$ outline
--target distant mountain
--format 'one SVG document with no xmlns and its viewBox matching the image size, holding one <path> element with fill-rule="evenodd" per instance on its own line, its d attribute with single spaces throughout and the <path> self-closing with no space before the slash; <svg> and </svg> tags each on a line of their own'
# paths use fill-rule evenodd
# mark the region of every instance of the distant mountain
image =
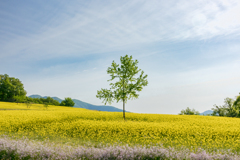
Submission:
<svg viewBox="0 0 240 160">
<path fill-rule="evenodd" d="M 75 104 L 73 107 L 78 108 L 83 108 L 91 110 L 105 111 L 114 112 L 122 112 L 122 109 L 119 109 L 115 107 L 111 106 L 99 105 L 101 106 L 91 104 L 75 99 L 72 100 L 76 103 Z M 43 96 L 37 95 L 31 95 L 28 97 L 35 98 L 47 98 L 47 96 L 41 97 Z M 50 97 L 58 101 L 59 101 L 60 104 L 62 100 L 63 102 L 63 100 L 57 97 Z"/>
<path fill-rule="evenodd" d="M 205 111 L 199 114 L 201 115 L 205 115 L 212 114 L 214 112 L 212 110 L 209 110 Z"/>
<path fill-rule="evenodd" d="M 50 97 L 53 98 L 55 100 L 57 100 L 60 104 L 62 101 L 63 100 L 57 97 Z M 47 96 L 42 97 L 45 98 L 47 98 Z"/>
<path fill-rule="evenodd" d="M 32 95 L 27 97 L 36 98 L 42 98 L 42 96 L 38 95 Z"/>
<path fill-rule="evenodd" d="M 73 99 L 73 100 L 75 103 L 74 107 L 79 108 L 85 108 L 91 110 L 107 111 L 112 112 L 122 112 L 122 110 L 112 106 L 107 106 L 103 105 L 97 106 L 99 105 L 94 105 L 84 102 L 81 101 L 76 99 Z"/>
</svg>

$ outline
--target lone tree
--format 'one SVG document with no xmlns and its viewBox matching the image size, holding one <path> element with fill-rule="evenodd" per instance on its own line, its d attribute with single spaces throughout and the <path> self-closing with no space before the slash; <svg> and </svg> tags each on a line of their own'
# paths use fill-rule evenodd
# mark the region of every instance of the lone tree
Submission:
<svg viewBox="0 0 240 160">
<path fill-rule="evenodd" d="M 139 95 L 140 94 L 136 94 L 143 89 L 143 86 L 147 86 L 148 82 L 147 79 L 147 75 L 144 75 L 144 72 L 139 69 L 138 70 L 137 63 L 138 65 L 138 60 L 132 60 L 132 56 L 130 56 L 130 58 L 127 54 L 126 56 L 120 58 L 121 64 L 121 66 L 113 61 L 111 67 L 108 67 L 107 72 L 111 77 L 111 79 L 107 81 L 113 81 L 116 77 L 118 81 L 114 83 L 110 83 L 111 88 L 109 90 L 107 89 L 102 89 L 98 91 L 96 97 L 103 100 L 102 102 L 106 105 L 107 103 L 111 104 L 115 99 L 117 102 L 122 101 L 123 103 L 123 117 L 125 121 L 125 102 L 127 102 L 127 100 L 133 99 L 137 99 Z M 138 78 L 135 78 L 140 71 L 142 71 L 141 72 Z"/>
<path fill-rule="evenodd" d="M 28 101 L 25 102 L 25 103 L 28 109 L 29 108 L 32 106 L 32 102 Z"/>
<path fill-rule="evenodd" d="M 45 102 L 43 105 L 46 109 L 46 111 L 49 106 L 49 103 Z"/>
</svg>

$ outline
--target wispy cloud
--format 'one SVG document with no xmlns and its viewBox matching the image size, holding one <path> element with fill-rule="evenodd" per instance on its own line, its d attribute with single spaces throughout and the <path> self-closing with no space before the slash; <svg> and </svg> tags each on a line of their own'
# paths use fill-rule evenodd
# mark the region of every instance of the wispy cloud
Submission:
<svg viewBox="0 0 240 160">
<path fill-rule="evenodd" d="M 90 53 L 93 54 L 99 51 L 107 51 L 122 47 L 126 45 L 134 44 L 149 43 L 156 41 L 183 40 L 197 38 L 205 39 L 217 36 L 224 36 L 235 33 L 235 36 L 239 34 L 240 26 L 239 18 L 240 12 L 240 4 L 236 1 L 230 1 L 226 4 L 225 1 L 183 1 L 179 2 L 173 1 L 166 2 L 158 1 L 120 1 L 107 5 L 104 3 L 91 4 L 86 8 L 80 7 L 80 10 L 75 9 L 82 3 L 66 8 L 67 9 L 63 14 L 61 10 L 49 12 L 51 16 L 44 25 L 36 24 L 37 18 L 43 16 L 47 16 L 47 13 L 40 13 L 32 18 L 33 22 L 17 15 L 3 15 L 7 18 L 12 16 L 9 28 L 13 27 L 17 23 L 23 22 L 30 25 L 20 25 L 20 31 L 14 37 L 6 43 L 2 43 L 1 48 L 1 53 L 14 54 L 21 53 L 31 57 L 37 57 L 41 59 L 64 55 L 73 56 L 79 56 Z M 39 30 L 27 34 L 28 29 L 37 25 L 40 25 Z M 7 33 L 11 34 L 11 29 L 4 28 L 5 36 L 1 37 L 0 41 L 9 36 Z M 49 9 L 53 9 L 52 5 Z M 27 10 L 33 10 L 29 8 Z M 17 20 L 17 22 L 12 22 Z"/>
</svg>

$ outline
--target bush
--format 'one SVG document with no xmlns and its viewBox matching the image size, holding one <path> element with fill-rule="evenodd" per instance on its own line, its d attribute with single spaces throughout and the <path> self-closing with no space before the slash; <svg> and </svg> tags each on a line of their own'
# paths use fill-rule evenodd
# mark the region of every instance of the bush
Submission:
<svg viewBox="0 0 240 160">
<path fill-rule="evenodd" d="M 180 115 L 200 115 L 200 113 L 194 109 L 190 109 L 188 106 L 187 109 L 180 111 L 182 112 L 178 114 Z"/>
<path fill-rule="evenodd" d="M 60 105 L 61 106 L 67 106 L 72 107 L 76 104 L 74 102 L 71 98 L 67 97 L 69 98 L 64 98 L 66 99 L 62 101 Z"/>
</svg>

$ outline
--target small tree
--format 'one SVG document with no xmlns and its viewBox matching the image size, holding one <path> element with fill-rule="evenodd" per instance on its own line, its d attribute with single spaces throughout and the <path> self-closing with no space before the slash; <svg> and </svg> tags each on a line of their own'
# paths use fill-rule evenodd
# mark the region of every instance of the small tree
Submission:
<svg viewBox="0 0 240 160">
<path fill-rule="evenodd" d="M 47 110 L 49 106 L 49 103 L 46 102 L 43 104 L 46 109 Z"/>
<path fill-rule="evenodd" d="M 107 72 L 111 77 L 111 79 L 107 81 L 112 81 L 116 79 L 117 77 L 118 81 L 114 83 L 110 83 L 111 88 L 109 90 L 107 89 L 102 89 L 98 91 L 96 97 L 100 99 L 103 99 L 103 102 L 106 106 L 106 102 L 107 103 L 111 104 L 115 99 L 117 102 L 122 101 L 123 103 L 123 117 L 125 121 L 125 104 L 127 100 L 134 99 L 138 98 L 139 94 L 136 93 L 140 91 L 143 89 L 143 86 L 147 86 L 148 82 L 147 79 L 147 75 L 144 75 L 144 72 L 140 69 L 138 69 L 137 64 L 138 64 L 138 60 L 132 60 L 132 56 L 128 57 L 128 54 L 124 57 L 121 56 L 120 60 L 121 62 L 121 66 L 113 61 L 111 67 L 108 67 Z M 140 71 L 142 71 L 141 72 L 138 78 L 134 78 Z"/>
<path fill-rule="evenodd" d="M 194 109 L 190 109 L 188 106 L 186 110 L 182 110 L 180 114 L 179 112 L 179 115 L 200 115 L 200 113 Z"/>
<path fill-rule="evenodd" d="M 28 101 L 25 101 L 25 103 L 28 109 L 29 108 L 32 106 L 32 102 Z"/>
<path fill-rule="evenodd" d="M 65 100 L 63 100 L 60 104 L 60 106 L 65 106 L 72 107 L 76 104 L 74 102 L 71 98 L 67 97 L 69 98 L 65 98 Z"/>
</svg>

